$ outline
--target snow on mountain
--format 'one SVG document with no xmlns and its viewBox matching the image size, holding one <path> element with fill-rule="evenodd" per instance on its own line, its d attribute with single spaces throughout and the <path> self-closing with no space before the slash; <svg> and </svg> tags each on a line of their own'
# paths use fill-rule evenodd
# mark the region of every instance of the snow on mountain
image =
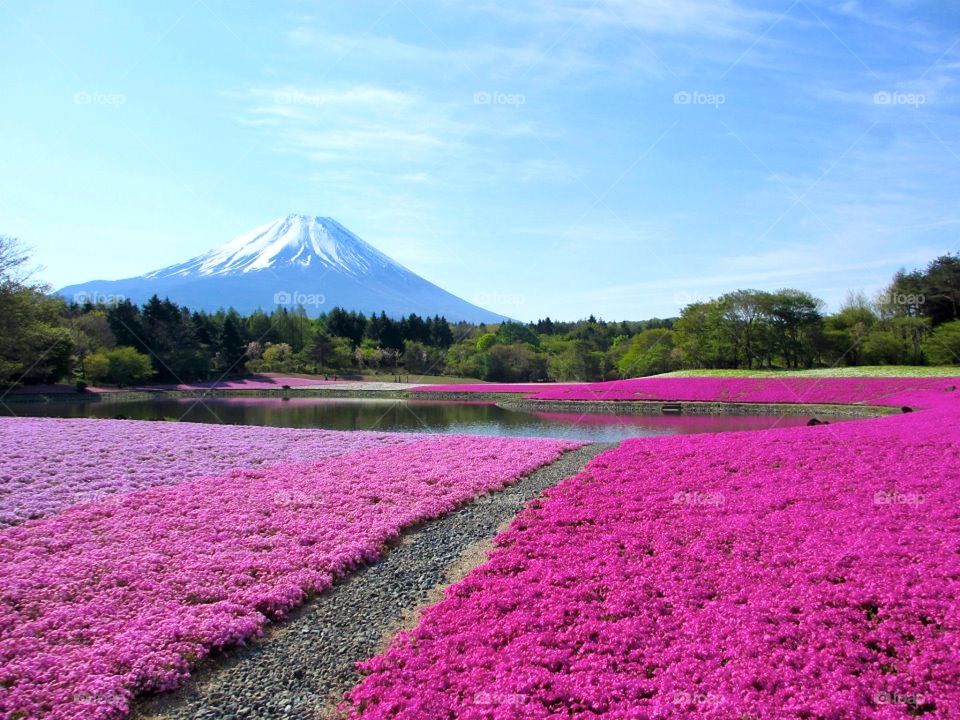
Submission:
<svg viewBox="0 0 960 720">
<path fill-rule="evenodd" d="M 398 264 L 331 218 L 290 215 L 262 226 L 192 260 L 148 274 L 147 278 L 199 275 L 208 276 L 241 273 L 293 265 L 334 268 L 357 277 Z"/>
<path fill-rule="evenodd" d="M 430 283 L 388 257 L 331 218 L 291 215 L 265 224 L 193 259 L 133 278 L 113 281 L 96 281 L 65 287 L 58 293 L 72 300 L 111 301 L 126 298 L 140 304 L 156 294 L 192 308 L 212 311 L 232 306 L 244 314 L 260 308 L 268 312 L 277 306 L 304 306 L 309 315 L 316 315 L 338 306 L 371 314 L 383 311 L 394 317 L 416 313 L 420 315 L 443 315 L 452 321 L 498 322 L 506 318 L 467 302 Z"/>
</svg>

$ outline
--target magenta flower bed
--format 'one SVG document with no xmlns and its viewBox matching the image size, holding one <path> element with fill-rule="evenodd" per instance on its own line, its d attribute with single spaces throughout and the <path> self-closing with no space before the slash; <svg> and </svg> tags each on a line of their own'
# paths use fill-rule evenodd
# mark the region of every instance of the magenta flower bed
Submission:
<svg viewBox="0 0 960 720">
<path fill-rule="evenodd" d="M 424 385 L 411 388 L 409 392 L 420 393 L 440 392 L 447 393 L 521 393 L 528 394 L 541 392 L 546 388 L 575 387 L 584 386 L 588 383 L 558 383 L 554 384 L 532 383 L 467 383 L 463 384 L 452 384 Z"/>
<path fill-rule="evenodd" d="M 610 400 L 772 403 L 849 404 L 905 405 L 915 398 L 915 393 L 956 387 L 960 382 L 960 378 L 812 378 L 794 377 L 772 378 L 657 378 L 653 377 L 593 383 L 549 384 L 498 384 L 430 385 L 413 388 L 411 392 L 518 393 L 530 399 L 591 401 Z"/>
<path fill-rule="evenodd" d="M 236 643 L 259 633 L 267 618 L 280 617 L 308 595 L 328 589 L 335 578 L 380 555 L 385 542 L 413 523 L 442 515 L 477 494 L 504 486 L 579 444 L 548 440 L 438 436 L 431 439 L 364 450 L 310 464 L 290 464 L 196 479 L 71 508 L 60 514 L 4 530 L 0 541 L 0 716 L 93 720 L 124 717 L 130 697 L 138 691 L 170 689 L 186 678 L 191 665 L 215 648 Z"/>
<path fill-rule="evenodd" d="M 584 472 L 549 492 L 546 501 L 531 504 L 501 537 L 491 560 L 448 591 L 446 599 L 426 612 L 418 628 L 395 639 L 387 653 L 364 664 L 367 677 L 350 695 L 351 716 L 365 719 L 609 718 L 639 720 L 842 720 L 960 718 L 960 395 L 936 388 L 910 394 L 913 403 L 930 409 L 910 414 L 811 428 L 631 440 L 595 459 Z"/>
<path fill-rule="evenodd" d="M 44 418 L 0 418 L 0 528 L 60 511 L 76 503 L 160 485 L 168 485 L 237 468 L 250 468 L 285 462 L 307 462 L 380 445 L 414 442 L 425 436 L 364 432 L 344 432 L 186 423 Z"/>
<path fill-rule="evenodd" d="M 646 400 L 763 403 L 784 403 L 871 404 L 904 405 L 915 393 L 954 387 L 960 382 L 958 378 L 785 378 L 645 378 L 590 384 L 572 387 L 542 389 L 531 397 L 546 400 Z"/>
</svg>

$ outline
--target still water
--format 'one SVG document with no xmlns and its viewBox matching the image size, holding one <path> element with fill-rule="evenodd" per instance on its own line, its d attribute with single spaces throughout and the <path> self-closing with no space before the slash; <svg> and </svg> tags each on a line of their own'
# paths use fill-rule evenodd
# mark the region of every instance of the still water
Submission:
<svg viewBox="0 0 960 720">
<path fill-rule="evenodd" d="M 344 430 L 457 433 L 505 436 L 535 436 L 579 439 L 591 441 L 615 441 L 629 437 L 771 429 L 807 424 L 808 416 L 755 415 L 661 416 L 622 416 L 565 412 L 540 412 L 506 409 L 489 402 L 416 400 L 298 398 L 208 398 L 201 400 L 182 398 L 144 401 L 71 403 L 59 402 L 13 405 L 16 414 L 33 416 L 150 419 L 162 418 L 194 422 Z"/>
</svg>

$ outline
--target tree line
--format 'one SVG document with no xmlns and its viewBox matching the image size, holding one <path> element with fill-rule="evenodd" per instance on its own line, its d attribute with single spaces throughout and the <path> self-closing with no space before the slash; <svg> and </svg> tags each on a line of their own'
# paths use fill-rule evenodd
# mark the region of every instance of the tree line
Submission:
<svg viewBox="0 0 960 720">
<path fill-rule="evenodd" d="M 687 368 L 810 368 L 822 366 L 877 364 L 960 364 L 960 256 L 940 256 L 922 270 L 896 273 L 888 288 L 873 299 L 854 292 L 836 313 L 826 314 L 822 300 L 793 288 L 778 291 L 738 290 L 707 301 L 689 303 L 677 318 L 611 322 L 591 317 L 573 323 L 543 319 L 533 323 L 504 322 L 496 325 L 453 323 L 441 316 L 392 318 L 383 313 L 371 315 L 335 308 L 317 318 L 308 317 L 303 308 L 256 311 L 244 317 L 231 308 L 213 313 L 197 311 L 155 296 L 141 306 L 125 301 L 109 304 L 71 303 L 30 282 L 26 256 L 14 240 L 0 237 L 0 385 L 72 381 L 81 385 L 192 382 L 257 372 L 288 372 L 322 374 L 451 375 L 501 381 L 598 380 L 647 375 Z"/>
</svg>

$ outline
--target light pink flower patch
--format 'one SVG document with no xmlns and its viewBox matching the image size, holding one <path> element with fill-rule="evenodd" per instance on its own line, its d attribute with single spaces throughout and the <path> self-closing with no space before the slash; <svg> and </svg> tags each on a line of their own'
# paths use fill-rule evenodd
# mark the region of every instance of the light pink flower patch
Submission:
<svg viewBox="0 0 960 720">
<path fill-rule="evenodd" d="M 290 464 L 196 479 L 167 487 L 157 487 L 75 507 L 59 514 L 0 531 L 0 716 L 96 720 L 125 717 L 130 697 L 140 690 L 173 688 L 187 676 L 190 666 L 216 648 L 240 642 L 259 633 L 267 618 L 280 617 L 310 594 L 328 589 L 334 579 L 381 555 L 385 542 L 413 523 L 444 514 L 479 493 L 500 488 L 580 444 L 537 439 L 436 436 L 428 440 L 363 450 L 311 464 Z"/>
<path fill-rule="evenodd" d="M 318 379 L 281 376 L 273 376 L 257 375 L 249 378 L 235 379 L 223 379 L 212 382 L 203 382 L 145 386 L 139 389 L 156 390 L 170 390 L 193 391 L 216 390 L 280 390 L 285 386 L 296 388 L 319 386 L 335 382 Z"/>
<path fill-rule="evenodd" d="M 280 463 L 308 462 L 377 446 L 415 442 L 427 436 L 412 434 L 332 431 L 188 423 L 44 418 L 0 418 L 0 528 L 55 513 L 81 502 L 225 472 L 232 469 L 262 467 Z"/>
<path fill-rule="evenodd" d="M 501 538 L 490 561 L 450 589 L 445 600 L 426 612 L 418 628 L 397 638 L 387 653 L 364 664 L 368 676 L 349 697 L 353 717 L 368 720 L 607 718 L 639 720 L 844 720 L 960 717 L 960 393 L 935 384 L 924 391 L 872 383 L 844 394 L 829 388 L 817 398 L 896 401 L 930 409 L 910 414 L 810 428 L 628 440 L 529 506 Z"/>
</svg>

